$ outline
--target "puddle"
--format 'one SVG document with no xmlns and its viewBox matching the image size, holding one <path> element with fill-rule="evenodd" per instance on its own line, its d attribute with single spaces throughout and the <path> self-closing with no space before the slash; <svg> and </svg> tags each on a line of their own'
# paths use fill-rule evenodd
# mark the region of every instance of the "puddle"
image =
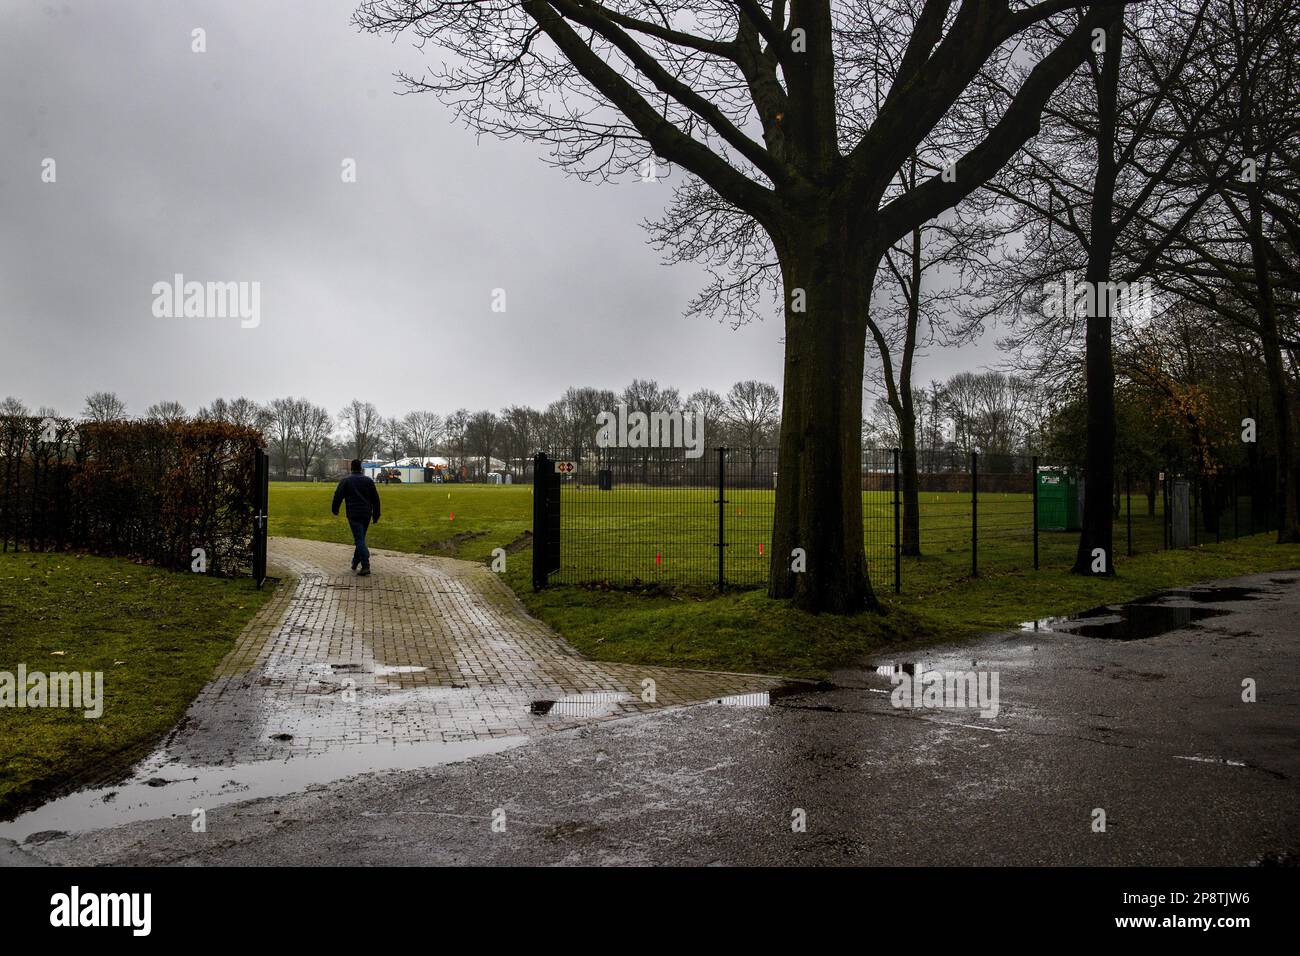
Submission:
<svg viewBox="0 0 1300 956">
<path fill-rule="evenodd" d="M 406 665 L 399 665 L 393 666 L 376 663 L 374 670 L 375 676 L 383 676 L 397 674 L 402 674 L 426 672 L 428 668 L 424 666 Z"/>
<path fill-rule="evenodd" d="M 1221 757 L 1189 756 L 1176 755 L 1174 759 L 1196 762 L 1216 764 L 1237 767 L 1248 767 L 1245 762 L 1233 760 Z"/>
<path fill-rule="evenodd" d="M 115 786 L 80 791 L 50 802 L 0 825 L 0 836 L 20 843 L 33 834 L 52 831 L 71 833 L 121 825 L 136 821 L 183 817 L 186 833 L 192 811 L 200 807 L 207 811 L 231 803 L 296 793 L 307 787 L 324 784 L 365 773 L 427 768 L 510 749 L 526 742 L 527 737 L 515 736 L 462 742 L 358 745 L 320 754 L 221 766 L 191 766 L 168 759 L 166 752 L 158 751 L 139 766 L 130 780 Z"/>
<path fill-rule="evenodd" d="M 744 707 L 767 707 L 771 705 L 771 693 L 764 691 L 730 696 L 716 699 L 715 703 L 725 706 Z"/>
<path fill-rule="evenodd" d="M 1147 639 L 1188 626 L 1205 619 L 1228 614 L 1227 610 L 1173 605 L 1133 603 L 1095 608 L 1073 616 L 1063 617 L 1052 617 L 1021 623 L 1021 630 L 1067 633 L 1087 637 L 1124 641 Z"/>
<path fill-rule="evenodd" d="M 533 701 L 529 709 L 530 713 L 537 716 L 592 717 L 607 716 L 619 711 L 620 705 L 634 699 L 631 694 L 624 692 L 594 692 L 582 694 L 568 695 L 555 700 L 542 699 Z"/>
<path fill-rule="evenodd" d="M 907 662 L 900 664 L 892 664 L 875 666 L 874 671 L 877 675 L 891 677 L 897 674 L 901 674 L 916 675 L 916 664 L 912 662 Z"/>
<path fill-rule="evenodd" d="M 1175 601 L 1191 601 L 1197 603 L 1225 603 L 1255 599 L 1257 596 L 1268 592 L 1258 588 L 1239 586 L 1224 586 L 1209 588 L 1181 588 L 1164 591 L 1145 597 L 1136 599 L 1129 603 L 1136 604 L 1151 604 Z"/>
<path fill-rule="evenodd" d="M 1067 633 L 1096 638 L 1124 641 L 1146 639 L 1191 625 L 1206 619 L 1229 614 L 1229 610 L 1195 606 L 1253 600 L 1271 592 L 1260 588 L 1240 586 L 1171 589 L 1136 599 L 1128 603 L 1102 606 L 1069 616 L 1050 617 L 1021 623 L 1021 631 Z"/>
</svg>

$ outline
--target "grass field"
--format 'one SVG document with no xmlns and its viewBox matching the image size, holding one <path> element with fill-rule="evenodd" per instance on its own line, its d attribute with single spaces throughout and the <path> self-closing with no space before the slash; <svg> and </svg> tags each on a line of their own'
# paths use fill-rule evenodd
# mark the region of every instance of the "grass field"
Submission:
<svg viewBox="0 0 1300 956">
<path fill-rule="evenodd" d="M 713 584 L 717 574 L 717 495 L 709 489 L 673 489 L 626 486 L 610 492 L 566 487 L 563 493 L 562 571 L 552 579 L 557 583 L 665 584 L 678 587 Z M 367 537 L 373 547 L 486 561 L 493 549 L 518 542 L 532 526 L 532 498 L 530 485 L 421 484 L 382 485 L 383 518 Z M 934 573 L 967 576 L 971 568 L 971 503 L 967 493 L 924 493 L 921 498 L 922 551 L 935 561 L 905 561 L 902 574 L 904 592 Z M 774 502 L 773 491 L 760 489 L 727 490 L 725 575 L 728 585 L 761 585 L 766 581 Z M 1027 493 L 982 495 L 979 503 L 980 571 L 1024 570 L 1033 567 L 1032 498 Z M 331 515 L 332 484 L 283 482 L 272 484 L 270 534 L 348 543 L 352 540 L 345 519 Z M 864 492 L 865 546 L 873 578 L 882 590 L 893 589 L 893 504 L 889 492 Z M 1078 534 L 1043 531 L 1039 537 L 1040 565 L 1047 567 L 1072 563 Z M 1161 518 L 1146 516 L 1144 512 L 1133 516 L 1135 552 L 1155 551 L 1161 547 Z M 1121 517 L 1115 529 L 1118 560 L 1123 560 L 1126 527 Z M 923 591 L 935 585 L 922 581 Z"/>
<path fill-rule="evenodd" d="M 622 489 L 612 492 L 564 490 L 565 561 L 586 569 L 632 571 L 646 587 L 632 590 L 585 585 L 556 587 L 534 594 L 530 585 L 530 550 L 510 554 L 505 577 L 533 613 L 549 623 L 584 653 L 597 659 L 816 676 L 887 644 L 905 640 L 949 637 L 1135 597 L 1158 589 L 1225 576 L 1300 566 L 1300 546 L 1276 546 L 1268 534 L 1180 551 L 1160 551 L 1160 519 L 1136 513 L 1146 501 L 1133 498 L 1136 556 L 1123 557 L 1124 523 L 1116 523 L 1117 576 L 1106 581 L 1069 575 L 1078 534 L 1040 533 L 1040 571 L 1032 571 L 1032 520 L 1028 495 L 981 496 L 980 576 L 970 577 L 970 498 L 957 493 L 922 496 L 922 557 L 902 561 L 902 595 L 892 593 L 891 526 L 874 518 L 892 517 L 892 498 L 876 492 L 863 493 L 873 581 L 889 613 L 845 618 L 806 615 L 753 589 L 717 594 L 706 588 L 672 586 L 683 580 L 709 580 L 716 575 L 716 550 L 707 545 L 716 532 L 716 496 L 705 490 Z M 494 548 L 519 542 L 532 523 L 530 486 L 414 485 L 381 487 L 385 515 L 368 540 L 376 547 L 486 561 Z M 332 485 L 275 483 L 271 492 L 271 534 L 350 542 L 346 522 L 329 514 Z M 770 532 L 772 492 L 760 490 L 728 490 L 728 578 L 760 577 Z"/>
<path fill-rule="evenodd" d="M 269 597 L 273 589 L 256 590 L 250 580 L 226 580 L 138 565 L 127 560 L 64 554 L 0 553 L 0 671 L 16 674 L 19 663 L 30 672 L 103 672 L 103 716 L 87 720 L 82 711 L 58 708 L 0 709 L 0 820 L 62 788 L 109 778 L 145 754 L 175 724 L 247 622 Z"/>
</svg>

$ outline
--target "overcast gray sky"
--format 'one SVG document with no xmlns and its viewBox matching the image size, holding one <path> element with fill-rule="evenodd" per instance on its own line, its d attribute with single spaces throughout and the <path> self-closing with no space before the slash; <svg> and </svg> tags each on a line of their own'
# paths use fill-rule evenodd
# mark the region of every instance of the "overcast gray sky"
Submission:
<svg viewBox="0 0 1300 956">
<path fill-rule="evenodd" d="M 474 138 L 433 95 L 396 96 L 395 70 L 422 71 L 438 54 L 356 32 L 349 22 L 355 0 L 41 2 L 0 0 L 0 309 L 0 392 L 76 414 L 89 390 L 115 390 L 137 414 L 155 400 L 176 399 L 192 411 L 215 397 L 303 395 L 335 411 L 354 396 L 374 401 L 385 414 L 526 403 L 542 407 L 570 384 L 620 388 L 634 377 L 653 377 L 686 393 L 704 385 L 722 391 L 739 378 L 781 382 L 781 327 L 774 319 L 739 329 L 681 313 L 704 280 L 695 266 L 663 266 L 638 223 L 658 214 L 670 195 L 670 183 L 584 184 L 542 163 L 537 145 Z M 177 273 L 192 281 L 260 282 L 260 326 L 243 330 L 237 318 L 156 318 L 152 287 Z M 919 382 L 997 357 L 989 342 L 924 361 Z M 206 30 L 207 52 L 191 52 L 191 30 Z M 356 159 L 357 183 L 341 181 L 343 159 Z M 494 288 L 506 289 L 507 312 L 490 310 Z M 45 158 L 56 161 L 56 183 L 40 180 Z"/>
</svg>

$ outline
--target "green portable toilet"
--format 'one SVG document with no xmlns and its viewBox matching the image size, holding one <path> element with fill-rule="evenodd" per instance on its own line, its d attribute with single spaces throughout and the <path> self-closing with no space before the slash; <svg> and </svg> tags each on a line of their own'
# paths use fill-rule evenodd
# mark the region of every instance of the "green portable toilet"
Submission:
<svg viewBox="0 0 1300 956">
<path fill-rule="evenodd" d="M 1037 477 L 1037 496 L 1038 526 L 1040 530 L 1075 531 L 1081 530 L 1079 500 L 1079 480 L 1063 469 L 1040 466 Z"/>
</svg>

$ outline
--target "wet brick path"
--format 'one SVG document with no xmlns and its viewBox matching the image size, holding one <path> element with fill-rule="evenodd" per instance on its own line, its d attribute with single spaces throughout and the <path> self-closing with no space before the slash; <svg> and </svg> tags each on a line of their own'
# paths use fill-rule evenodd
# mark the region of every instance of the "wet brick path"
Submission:
<svg viewBox="0 0 1300 956">
<path fill-rule="evenodd" d="M 533 734 L 670 706 L 769 691 L 782 682 L 765 677 L 588 661 L 525 610 L 508 587 L 483 565 L 449 559 L 374 550 L 372 576 L 358 579 L 347 570 L 351 546 L 275 537 L 270 544 L 271 572 L 285 578 L 275 596 L 249 625 L 193 705 L 171 746 L 172 753 L 193 764 L 218 764 L 322 753 L 361 744 L 451 742 Z M 653 681 L 654 701 L 643 700 L 648 681 Z"/>
</svg>

